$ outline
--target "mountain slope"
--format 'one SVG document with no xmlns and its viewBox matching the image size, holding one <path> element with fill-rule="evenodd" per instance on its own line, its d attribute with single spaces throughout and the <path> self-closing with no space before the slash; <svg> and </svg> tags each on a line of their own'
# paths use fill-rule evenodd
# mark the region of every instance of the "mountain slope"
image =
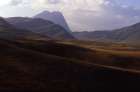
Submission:
<svg viewBox="0 0 140 92">
<path fill-rule="evenodd" d="M 16 28 L 29 30 L 33 32 L 39 33 L 40 34 L 45 35 L 51 38 L 56 39 L 74 39 L 74 37 L 62 27 L 56 24 L 55 24 L 52 22 L 45 20 L 37 18 L 32 18 L 16 17 L 10 17 L 12 18 L 7 18 L 7 21 L 16 27 Z"/>
<path fill-rule="evenodd" d="M 66 29 L 67 31 L 71 32 L 69 27 L 62 13 L 57 11 L 58 12 L 53 12 L 46 11 L 42 12 L 34 16 L 36 18 L 40 18 L 54 22 L 54 23 L 59 25 Z"/>
<path fill-rule="evenodd" d="M 102 66 L 91 63 L 81 61 L 73 59 L 72 60 L 70 56 L 66 58 L 64 55 L 73 55 L 72 57 L 78 57 L 78 54 L 74 56 L 73 53 L 77 52 L 82 54 L 83 53 L 84 55 L 86 49 L 78 47 L 65 45 L 63 44 L 52 43 L 29 40 L 27 42 L 22 41 L 20 42 L 4 40 L 0 39 L 0 59 L 1 57 L 0 68 L 1 73 L 0 76 L 0 91 L 3 92 L 12 92 L 10 91 L 17 92 L 82 92 L 100 92 L 105 91 L 114 92 L 114 88 L 116 92 L 135 90 L 139 90 L 140 81 L 140 77 L 139 73 L 132 73 L 128 71 L 125 71 Z M 36 49 L 30 49 L 26 47 L 34 45 L 39 49 L 43 48 L 41 47 L 44 46 L 43 50 L 48 49 L 56 47 L 55 50 L 49 50 L 53 53 L 40 51 Z M 65 53 L 61 53 L 54 54 L 56 52 L 58 52 L 58 50 L 66 51 Z M 44 44 L 48 44 L 51 45 L 46 48 Z M 66 50 L 62 49 L 67 48 L 67 51 Z M 66 53 L 68 52 L 72 52 L 70 53 Z M 84 58 L 83 56 L 80 58 Z M 58 55 L 61 54 L 63 55 Z"/>
<path fill-rule="evenodd" d="M 118 40 L 118 41 L 131 43 L 136 44 L 134 43 L 139 43 L 140 35 L 140 23 L 137 23 L 137 24 L 127 27 L 119 29 L 114 31 L 114 35 L 112 35 L 116 38 L 113 38 Z"/>
<path fill-rule="evenodd" d="M 108 41 L 111 42 L 118 42 L 127 43 L 136 44 L 140 44 L 140 40 L 139 42 L 140 36 L 140 23 L 138 23 L 131 26 L 127 27 L 125 27 L 123 28 L 110 31 L 103 31 L 87 32 L 77 32 L 73 33 L 75 36 L 76 37 L 83 40 L 83 39 L 86 40 L 92 40 L 104 42 Z"/>
<path fill-rule="evenodd" d="M 110 36 L 113 34 L 109 31 L 97 31 L 89 32 L 83 31 L 85 32 L 73 32 L 73 35 L 80 40 L 84 40 L 93 41 L 104 41 L 102 42 L 106 41 L 109 41 L 109 36 Z"/>
<path fill-rule="evenodd" d="M 35 33 L 31 32 L 32 31 L 18 29 L 14 27 L 14 26 L 10 24 L 2 18 L 0 18 L 0 38 L 12 40 L 13 38 L 13 40 L 16 39 L 30 39 L 28 38 L 33 39 L 50 39 L 46 36 Z"/>
</svg>

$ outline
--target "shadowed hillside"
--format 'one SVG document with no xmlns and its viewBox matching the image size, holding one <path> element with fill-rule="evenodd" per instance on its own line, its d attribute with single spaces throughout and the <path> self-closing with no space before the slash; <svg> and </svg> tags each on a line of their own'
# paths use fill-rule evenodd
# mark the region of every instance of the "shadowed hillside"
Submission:
<svg viewBox="0 0 140 92">
<path fill-rule="evenodd" d="M 53 39 L 62 39 L 60 40 L 64 39 L 62 40 L 74 39 L 74 38 L 70 32 L 69 32 L 65 29 L 59 25 L 58 24 L 54 24 L 54 23 L 47 20 L 45 20 L 38 18 L 32 18 L 16 17 L 13 17 L 5 19 L 11 24 L 15 26 L 15 27 L 20 29 L 29 30 L 35 33 L 39 33 L 40 34 L 45 35 Z"/>
<path fill-rule="evenodd" d="M 17 47 L 22 48 L 28 49 L 40 52 L 41 53 L 45 53 L 51 55 L 53 55 L 69 59 L 70 60 L 77 60 L 81 62 L 82 63 L 84 62 L 98 64 L 109 66 L 119 67 L 120 68 L 134 70 L 134 71 L 137 70 L 139 71 L 140 70 L 139 66 L 140 66 L 139 60 L 140 62 L 140 57 L 139 59 L 140 53 L 136 55 L 131 54 L 131 51 L 125 52 L 119 52 L 112 50 L 105 50 L 96 48 L 92 49 L 80 47 L 76 45 L 69 45 L 57 43 L 53 41 L 48 41 L 28 40 L 20 41 L 22 40 L 14 42 Z"/>
<path fill-rule="evenodd" d="M 136 73 L 128 72 L 121 70 L 120 70 L 104 67 L 90 63 L 77 60 L 67 59 L 69 58 L 63 55 L 59 56 L 49 52 L 44 52 L 27 48 L 27 46 L 23 47 L 19 47 L 19 43 L 17 42 L 13 42 L 4 40 L 0 40 L 0 56 L 1 60 L 0 64 L 1 68 L 0 69 L 1 73 L 0 78 L 0 91 L 9 92 L 9 91 L 20 92 L 52 92 L 93 92 L 110 91 L 108 92 L 128 91 L 132 90 L 130 91 L 138 90 L 139 88 L 140 79 L 140 75 Z M 74 46 L 69 46 L 70 50 L 68 48 L 68 52 L 71 51 L 75 52 L 77 51 L 73 48 L 79 48 Z M 61 48 L 60 44 L 54 44 L 65 54 L 66 54 L 65 49 L 61 49 Z M 87 49 L 80 48 L 80 46 L 78 52 Z M 62 44 L 63 48 L 66 46 Z M 46 48 L 49 49 L 49 47 Z"/>
<path fill-rule="evenodd" d="M 28 30 L 19 29 L 14 27 L 14 26 L 10 24 L 2 18 L 0 18 L 0 38 L 3 39 L 13 40 L 20 39 L 46 39 L 46 40 L 51 38 L 48 37 L 40 34 L 34 33 Z"/>
</svg>

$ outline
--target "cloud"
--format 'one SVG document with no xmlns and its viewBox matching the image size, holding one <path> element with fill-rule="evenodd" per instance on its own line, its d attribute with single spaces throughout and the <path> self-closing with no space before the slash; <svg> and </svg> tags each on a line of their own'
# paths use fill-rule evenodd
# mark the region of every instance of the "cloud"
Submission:
<svg viewBox="0 0 140 92">
<path fill-rule="evenodd" d="M 49 4 L 56 4 L 61 3 L 61 0 L 47 0 Z"/>
<path fill-rule="evenodd" d="M 53 8 L 57 9 L 56 8 L 60 10 L 64 10 L 67 9 L 67 10 L 71 9 L 72 10 L 79 9 L 83 8 L 81 9 L 89 9 L 96 10 L 100 8 L 99 5 L 100 4 L 105 0 L 93 0 L 95 1 L 91 0 L 32 0 L 32 4 L 33 8 L 37 9 L 38 8 L 50 8 L 55 9 Z"/>
<path fill-rule="evenodd" d="M 9 4 L 13 6 L 16 6 L 23 3 L 23 0 L 11 0 Z"/>
<path fill-rule="evenodd" d="M 94 6 L 91 7 L 91 9 L 87 9 L 83 8 L 79 9 L 73 11 L 73 13 L 68 15 L 66 12 L 70 24 L 73 29 L 74 30 L 79 31 L 85 31 L 102 30 L 107 30 L 119 28 L 130 25 L 136 23 L 140 21 L 140 9 L 137 9 L 133 6 L 128 6 L 124 4 L 119 4 L 114 0 L 105 0 L 98 4 L 98 7 L 100 8 L 93 10 Z"/>
</svg>

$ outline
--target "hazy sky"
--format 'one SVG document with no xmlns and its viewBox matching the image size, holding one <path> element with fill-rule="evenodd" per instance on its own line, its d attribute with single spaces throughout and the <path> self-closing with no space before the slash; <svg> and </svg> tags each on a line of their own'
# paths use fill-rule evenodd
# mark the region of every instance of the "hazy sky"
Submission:
<svg viewBox="0 0 140 92">
<path fill-rule="evenodd" d="M 32 16 L 44 10 L 55 11 L 61 11 L 64 15 L 68 23 L 72 30 L 77 31 L 88 31 L 97 30 L 110 29 L 121 28 L 119 27 L 130 25 L 137 22 L 140 22 L 140 8 L 139 3 L 140 5 L 140 0 L 1 0 L 0 5 L 0 16 L 6 17 L 17 16 Z"/>
</svg>

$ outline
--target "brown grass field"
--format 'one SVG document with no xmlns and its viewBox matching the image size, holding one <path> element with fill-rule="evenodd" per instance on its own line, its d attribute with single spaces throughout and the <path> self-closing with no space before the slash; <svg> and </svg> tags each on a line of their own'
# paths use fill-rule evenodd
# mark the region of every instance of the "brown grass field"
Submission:
<svg viewBox="0 0 140 92">
<path fill-rule="evenodd" d="M 67 44 L 75 45 L 86 48 L 99 51 L 107 53 L 110 53 L 120 55 L 124 55 L 128 56 L 126 55 L 130 56 L 135 57 L 140 57 L 140 48 L 139 48 L 140 46 L 138 45 L 139 46 L 133 45 L 122 43 L 105 43 L 101 42 L 89 41 L 83 41 L 77 40 L 73 41 L 73 40 L 71 41 L 58 41 L 58 43 L 62 43 Z"/>
<path fill-rule="evenodd" d="M 108 46 L 102 45 L 102 48 L 100 48 L 99 43 L 93 43 L 74 41 L 58 41 L 28 40 L 24 40 L 10 41 L 1 39 L 0 42 L 0 91 L 3 92 L 130 92 L 128 91 L 134 92 L 139 91 L 140 79 L 140 59 L 139 54 L 135 55 L 128 53 L 137 52 L 139 51 L 127 49 L 118 51 L 117 48 L 120 48 L 120 44 L 116 45 L 114 50 L 109 48 Z"/>
</svg>

